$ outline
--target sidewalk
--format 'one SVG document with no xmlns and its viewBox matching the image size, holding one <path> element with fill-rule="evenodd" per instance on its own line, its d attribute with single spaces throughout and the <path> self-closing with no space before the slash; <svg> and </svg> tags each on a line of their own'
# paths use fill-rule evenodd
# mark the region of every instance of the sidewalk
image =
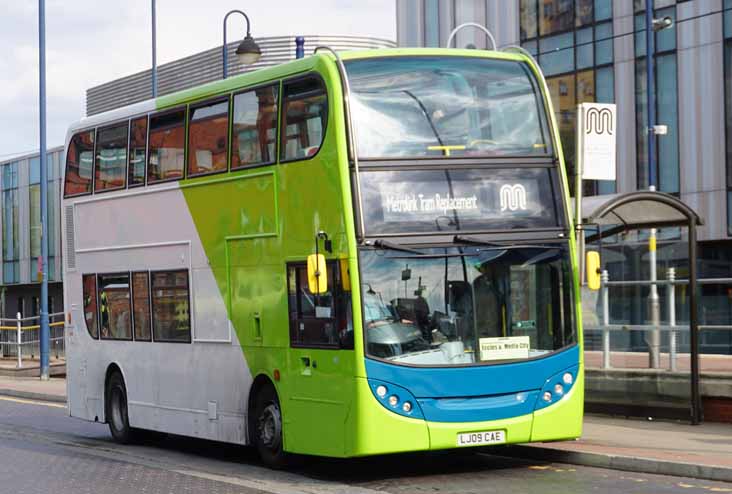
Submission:
<svg viewBox="0 0 732 494">
<path fill-rule="evenodd" d="M 732 425 L 721 423 L 706 423 L 696 426 L 681 423 L 618 418 L 587 414 L 584 421 L 584 431 L 581 440 L 507 447 L 507 455 L 526 457 L 539 460 L 552 461 L 628 471 L 689 477 L 710 480 L 732 482 Z"/>
<path fill-rule="evenodd" d="M 12 377 L 0 376 L 0 396 L 7 396 L 11 397 L 55 402 L 60 403 L 66 403 L 66 378 L 52 378 L 48 381 L 42 381 L 37 377 Z"/>
<path fill-rule="evenodd" d="M 589 414 L 585 418 L 583 436 L 580 440 L 551 443 L 541 443 L 484 450 L 486 454 L 495 454 L 637 472 L 680 476 L 710 480 L 732 482 L 732 424 L 708 423 L 696 426 L 681 423 L 615 418 Z M 66 402 L 66 379 L 53 379 L 43 382 L 36 378 L 10 378 L 0 376 L 0 395 L 22 398 L 59 402 Z"/>
</svg>

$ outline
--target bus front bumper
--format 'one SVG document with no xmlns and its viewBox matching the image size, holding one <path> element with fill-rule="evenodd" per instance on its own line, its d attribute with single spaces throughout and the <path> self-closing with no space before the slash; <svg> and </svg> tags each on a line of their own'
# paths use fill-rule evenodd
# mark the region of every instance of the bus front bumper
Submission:
<svg viewBox="0 0 732 494">
<path fill-rule="evenodd" d="M 569 392 L 552 403 L 538 407 L 530 413 L 496 420 L 464 422 L 441 422 L 409 417 L 396 413 L 381 404 L 375 396 L 367 378 L 357 378 L 357 388 L 358 406 L 354 407 L 353 428 L 348 440 L 346 456 L 361 456 L 416 451 L 439 450 L 469 447 L 572 439 L 581 436 L 584 395 L 584 371 L 580 365 L 575 382 Z"/>
</svg>

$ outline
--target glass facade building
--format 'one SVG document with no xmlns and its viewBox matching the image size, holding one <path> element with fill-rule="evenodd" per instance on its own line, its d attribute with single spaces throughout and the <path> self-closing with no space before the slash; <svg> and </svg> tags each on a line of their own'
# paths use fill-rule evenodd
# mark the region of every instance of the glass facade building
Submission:
<svg viewBox="0 0 732 494">
<path fill-rule="evenodd" d="M 0 226 L 2 230 L 2 285 L 0 289 L 0 316 L 13 318 L 19 312 L 25 317 L 39 315 L 39 298 L 41 239 L 40 178 L 40 158 L 37 153 L 18 157 L 0 162 Z M 60 165 L 63 161 L 63 147 L 49 149 L 47 154 L 48 172 L 48 240 L 49 313 L 62 310 L 62 299 L 60 251 Z"/>
<path fill-rule="evenodd" d="M 520 45 L 536 58 L 547 80 L 570 174 L 574 171 L 576 104 L 583 102 L 614 102 L 617 106 L 617 180 L 613 182 L 590 182 L 583 185 L 585 195 L 628 192 L 647 188 L 651 171 L 658 190 L 675 195 L 695 209 L 706 222 L 699 230 L 699 276 L 703 278 L 732 278 L 732 0 L 653 0 L 654 18 L 670 17 L 674 25 L 653 34 L 655 48 L 650 58 L 655 67 L 655 123 L 667 126 L 667 134 L 653 137 L 656 154 L 654 170 L 649 170 L 647 157 L 648 149 L 646 81 L 647 57 L 644 0 L 397 0 L 397 34 L 399 46 L 445 46 L 452 29 L 465 22 L 474 22 L 486 26 L 496 38 L 497 46 Z M 649 279 L 647 231 L 612 239 L 605 246 L 604 265 L 613 281 Z M 685 230 L 669 229 L 659 232 L 657 269 L 660 280 L 667 276 L 669 267 L 675 267 L 677 279 L 688 276 Z M 614 291 L 610 322 L 642 325 L 649 321 L 648 288 L 636 287 Z M 732 285 L 705 285 L 702 289 L 701 316 L 703 325 L 732 325 Z M 701 343 L 703 353 L 732 353 L 732 331 L 702 331 Z M 456 47 L 486 47 L 485 36 L 479 29 L 465 28 L 456 37 Z M 689 316 L 683 289 L 678 289 L 676 316 L 681 323 Z M 625 342 L 628 349 L 639 352 L 646 348 L 642 333 Z M 588 334 L 588 346 L 592 346 L 592 335 Z"/>
</svg>

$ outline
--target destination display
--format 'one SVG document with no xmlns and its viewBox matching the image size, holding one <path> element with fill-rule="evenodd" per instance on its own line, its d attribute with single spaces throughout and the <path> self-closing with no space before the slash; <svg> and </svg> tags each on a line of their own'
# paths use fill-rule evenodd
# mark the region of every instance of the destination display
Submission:
<svg viewBox="0 0 732 494">
<path fill-rule="evenodd" d="M 391 171 L 365 172 L 361 174 L 364 216 L 367 233 L 388 233 L 462 230 L 467 231 L 556 227 L 561 225 L 555 202 L 555 192 L 556 186 L 552 171 L 547 168 L 517 168 L 511 169 L 450 170 L 432 171 Z"/>
</svg>

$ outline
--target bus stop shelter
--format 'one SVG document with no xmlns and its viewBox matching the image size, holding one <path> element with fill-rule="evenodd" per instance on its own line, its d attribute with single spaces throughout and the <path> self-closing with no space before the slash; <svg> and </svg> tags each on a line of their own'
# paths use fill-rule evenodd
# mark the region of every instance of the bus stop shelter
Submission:
<svg viewBox="0 0 732 494">
<path fill-rule="evenodd" d="M 692 424 L 699 424 L 702 420 L 702 409 L 700 392 L 699 349 L 699 328 L 697 298 L 697 226 L 703 225 L 703 221 L 693 209 L 677 198 L 665 193 L 653 191 L 639 191 L 627 193 L 586 197 L 582 202 L 582 229 L 592 226 L 597 227 L 597 232 L 586 237 L 585 242 L 600 241 L 604 238 L 632 230 L 673 227 L 688 227 L 689 291 L 690 373 L 690 416 Z"/>
</svg>

